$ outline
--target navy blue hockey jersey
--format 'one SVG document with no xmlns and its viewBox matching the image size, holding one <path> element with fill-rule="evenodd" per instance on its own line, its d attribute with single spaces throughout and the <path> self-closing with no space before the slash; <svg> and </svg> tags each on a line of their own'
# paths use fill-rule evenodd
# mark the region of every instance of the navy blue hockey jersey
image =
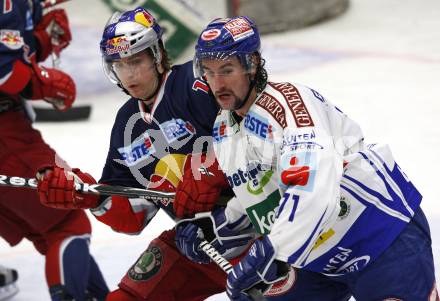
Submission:
<svg viewBox="0 0 440 301">
<path fill-rule="evenodd" d="M 211 141 L 211 131 L 218 109 L 216 102 L 208 93 L 208 88 L 205 83 L 193 77 L 192 62 L 187 62 L 186 64 L 175 66 L 165 75 L 153 107 L 150 111 L 145 107 L 144 103 L 133 98 L 129 99 L 120 109 L 116 117 L 112 131 L 110 145 L 106 162 L 100 182 L 112 185 L 119 185 L 131 187 L 144 188 L 148 185 L 151 175 L 158 173 L 172 181 L 173 173 L 173 163 L 182 159 L 187 154 L 194 152 L 198 153 L 206 149 L 207 143 Z M 172 206 L 168 206 L 168 213 L 172 214 Z"/>
</svg>

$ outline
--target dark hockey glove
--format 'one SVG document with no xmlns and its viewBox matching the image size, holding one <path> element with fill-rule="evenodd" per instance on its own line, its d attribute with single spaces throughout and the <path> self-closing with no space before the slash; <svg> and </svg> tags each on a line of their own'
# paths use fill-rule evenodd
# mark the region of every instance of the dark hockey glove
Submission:
<svg viewBox="0 0 440 301">
<path fill-rule="evenodd" d="M 46 206 L 59 209 L 83 209 L 94 208 L 99 205 L 99 196 L 90 194 L 84 194 L 80 193 L 75 190 L 75 183 L 83 183 L 96 184 L 95 179 L 90 174 L 81 172 L 79 169 L 75 168 L 70 171 L 56 166 L 42 167 L 37 174 L 38 186 L 37 190 L 41 203 Z"/>
<path fill-rule="evenodd" d="M 211 213 L 197 213 L 194 218 L 179 221 L 176 226 L 176 244 L 181 253 L 193 261 L 201 263 L 208 263 L 211 259 L 198 247 L 203 240 L 206 240 L 221 254 L 228 259 L 234 258 L 242 253 L 250 244 L 255 239 L 256 235 L 248 219 L 244 216 L 236 222 L 230 224 L 228 219 L 225 214 L 225 208 L 217 208 Z"/>
<path fill-rule="evenodd" d="M 190 260 L 198 263 L 202 263 L 206 264 L 210 262 L 210 258 L 199 248 L 200 244 L 203 240 L 203 233 L 199 230 L 202 230 L 194 224 L 190 223 L 186 223 L 188 224 L 177 226 L 176 229 L 176 234 L 175 239 L 176 245 L 180 252 Z"/>
<path fill-rule="evenodd" d="M 276 250 L 266 235 L 262 240 L 256 240 L 249 250 L 247 254 L 239 263 L 235 265 L 232 271 L 228 274 L 226 291 L 230 300 L 239 301 L 250 301 L 252 300 L 247 291 L 251 288 L 255 287 L 262 291 L 263 293 L 269 289 L 272 284 L 286 278 L 288 274 L 290 267 L 287 263 L 275 260 Z"/>
<path fill-rule="evenodd" d="M 173 204 L 176 217 L 181 218 L 186 218 L 194 216 L 197 213 L 210 211 L 216 203 L 220 195 L 222 190 L 228 188 L 228 183 L 215 158 L 211 157 L 209 161 L 205 155 L 206 154 L 196 154 L 188 156 L 184 164 L 183 179 L 179 184 L 176 191 L 176 195 Z"/>
<path fill-rule="evenodd" d="M 39 62 L 43 61 L 53 52 L 59 54 L 60 51 L 68 46 L 71 40 L 71 33 L 67 16 L 64 9 L 55 9 L 42 16 L 41 20 L 35 28 L 33 34 L 37 41 L 37 61 Z"/>
</svg>

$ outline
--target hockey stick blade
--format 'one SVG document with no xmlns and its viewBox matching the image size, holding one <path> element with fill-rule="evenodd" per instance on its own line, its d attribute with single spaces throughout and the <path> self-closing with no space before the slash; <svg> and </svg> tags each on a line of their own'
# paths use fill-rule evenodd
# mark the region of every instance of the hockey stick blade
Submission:
<svg viewBox="0 0 440 301">
<path fill-rule="evenodd" d="M 204 253 L 210 257 L 212 261 L 216 263 L 226 274 L 229 274 L 233 268 L 232 264 L 217 251 L 214 246 L 211 245 L 207 240 L 203 240 L 200 244 L 199 247 Z M 251 297 L 252 300 L 257 301 L 265 301 L 266 299 L 260 290 L 254 287 L 253 287 L 245 292 Z"/>
<path fill-rule="evenodd" d="M 132 198 L 143 198 L 154 202 L 158 204 L 168 204 L 174 200 L 175 192 L 165 192 L 148 189 L 144 189 L 121 186 L 115 186 L 99 184 L 77 184 L 75 186 L 75 190 L 81 193 L 109 196 L 115 195 Z M 34 189 L 37 189 L 37 180 L 34 178 L 25 178 L 13 176 L 0 175 L 0 186 L 19 187 Z"/>
<path fill-rule="evenodd" d="M 36 122 L 53 122 L 74 121 L 85 120 L 89 119 L 91 112 L 91 105 L 84 105 L 82 106 L 75 106 L 71 108 L 65 112 L 61 112 L 51 108 L 46 108 L 34 107 L 36 115 Z"/>
</svg>

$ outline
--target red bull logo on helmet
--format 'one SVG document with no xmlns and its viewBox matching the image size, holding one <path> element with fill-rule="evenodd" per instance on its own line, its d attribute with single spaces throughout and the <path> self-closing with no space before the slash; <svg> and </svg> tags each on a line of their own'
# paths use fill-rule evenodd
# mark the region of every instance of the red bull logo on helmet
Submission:
<svg viewBox="0 0 440 301">
<path fill-rule="evenodd" d="M 107 55 L 111 55 L 117 53 L 128 51 L 130 48 L 130 44 L 128 40 L 124 37 L 119 36 L 121 37 L 115 37 L 107 41 L 106 51 Z"/>
<path fill-rule="evenodd" d="M 136 22 L 145 26 L 146 27 L 152 27 L 152 26 L 154 23 L 154 17 L 150 14 L 144 10 L 141 11 L 135 14 L 134 18 L 135 22 Z"/>
</svg>

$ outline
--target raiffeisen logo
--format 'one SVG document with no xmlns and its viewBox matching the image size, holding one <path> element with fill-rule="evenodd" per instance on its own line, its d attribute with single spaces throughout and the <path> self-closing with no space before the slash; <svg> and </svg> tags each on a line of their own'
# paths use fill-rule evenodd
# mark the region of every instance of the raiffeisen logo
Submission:
<svg viewBox="0 0 440 301">
<path fill-rule="evenodd" d="M 273 139 L 273 129 L 272 125 L 268 123 L 268 120 L 255 113 L 251 112 L 249 112 L 246 116 L 244 122 L 244 126 L 247 130 L 247 131 L 264 140 L 268 139 L 271 140 Z"/>
<path fill-rule="evenodd" d="M 220 142 L 225 138 L 227 137 L 226 130 L 226 121 L 224 120 L 215 123 L 213 128 L 212 135 L 215 143 L 216 142 Z"/>
</svg>

